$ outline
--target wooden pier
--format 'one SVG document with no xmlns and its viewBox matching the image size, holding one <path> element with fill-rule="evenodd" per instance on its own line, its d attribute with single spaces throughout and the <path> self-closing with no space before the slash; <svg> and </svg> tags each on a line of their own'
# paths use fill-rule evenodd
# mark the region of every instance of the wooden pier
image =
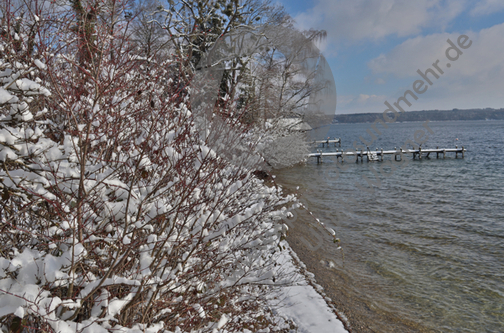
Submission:
<svg viewBox="0 0 504 333">
<path fill-rule="evenodd" d="M 341 147 L 341 140 L 340 138 L 336 138 L 330 139 L 329 138 L 325 140 L 321 140 L 313 141 L 313 144 L 318 144 L 316 145 L 322 144 L 322 147 L 324 147 L 324 145 L 327 145 L 328 148 L 330 143 L 334 143 L 335 148 L 337 144 Z"/>
<path fill-rule="evenodd" d="M 446 148 L 426 149 L 418 148 L 420 149 L 403 149 L 401 148 L 393 150 L 380 150 L 372 151 L 368 150 L 364 151 L 351 150 L 322 153 L 321 151 L 309 154 L 309 157 L 317 157 L 317 163 L 323 163 L 323 157 L 335 156 L 338 161 L 340 157 L 342 162 L 348 157 L 354 157 L 356 162 L 358 162 L 360 157 L 362 163 L 365 155 L 367 160 L 368 161 L 383 161 L 383 157 L 386 155 L 393 155 L 395 160 L 400 160 L 404 154 L 412 154 L 414 159 L 430 158 L 430 154 L 436 154 L 436 158 L 440 158 L 441 155 L 443 159 L 446 157 L 446 153 L 455 153 L 455 158 L 458 158 L 460 153 L 463 159 L 466 150 L 463 146 L 459 149 L 457 145 L 454 149 Z"/>
</svg>

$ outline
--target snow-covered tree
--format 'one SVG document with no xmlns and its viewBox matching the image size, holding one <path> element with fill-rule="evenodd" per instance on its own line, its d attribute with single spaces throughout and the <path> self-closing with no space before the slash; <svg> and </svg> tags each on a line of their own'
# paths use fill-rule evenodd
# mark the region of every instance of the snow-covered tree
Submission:
<svg viewBox="0 0 504 333">
<path fill-rule="evenodd" d="M 294 29 L 292 20 L 282 7 L 265 0 L 246 0 L 240 1 L 228 0 L 184 1 L 168 1 L 165 7 L 160 6 L 149 14 L 141 14 L 136 35 L 141 36 L 142 46 L 148 54 L 156 42 L 163 39 L 163 47 L 173 54 L 173 65 L 184 74 L 175 79 L 177 85 L 191 85 L 193 92 L 191 96 L 192 111 L 210 118 L 216 115 L 222 118 L 234 117 L 244 123 L 261 128 L 254 130 L 259 146 L 265 148 L 262 155 L 270 166 L 285 167 L 302 161 L 308 152 L 306 140 L 302 134 L 279 125 L 282 118 L 297 117 L 315 127 L 325 124 L 332 119 L 324 116 L 331 108 L 320 107 L 320 92 L 335 85 L 325 78 L 322 72 L 327 72 L 325 60 L 314 44 L 325 37 L 325 32 L 312 30 L 302 33 Z M 212 136 L 212 149 L 221 140 Z M 237 136 L 225 130 L 224 137 Z M 154 23 L 163 29 L 154 31 Z M 294 142 L 297 144 L 282 145 L 283 142 Z M 227 149 L 223 149 L 230 155 L 237 155 Z M 248 145 L 240 142 L 241 147 Z M 266 126 L 267 122 L 274 126 Z M 165 32 L 164 38 L 161 31 Z"/>
</svg>

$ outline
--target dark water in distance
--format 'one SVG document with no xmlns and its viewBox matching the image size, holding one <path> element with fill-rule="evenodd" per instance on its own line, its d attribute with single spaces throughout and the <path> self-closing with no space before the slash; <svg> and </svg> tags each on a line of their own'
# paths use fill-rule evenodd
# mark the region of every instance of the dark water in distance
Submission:
<svg viewBox="0 0 504 333">
<path fill-rule="evenodd" d="M 455 153 L 448 153 L 446 159 L 437 159 L 435 154 L 430 159 L 414 160 L 407 156 L 408 163 L 393 162 L 390 156 L 385 157 L 386 162 L 358 163 L 346 162 L 342 165 L 333 158 L 325 158 L 323 164 L 317 165 L 314 157 L 305 165 L 283 170 L 277 176 L 278 181 L 288 187 L 299 186 L 305 203 L 320 220 L 333 228 L 341 240 L 345 255 L 344 264 L 339 252 L 327 241 L 320 250 L 333 259 L 340 274 L 344 274 L 353 283 L 337 288 L 346 288 L 375 311 L 392 314 L 400 320 L 416 323 L 426 332 L 504 332 L 504 121 L 454 121 L 450 122 L 432 122 L 428 124 L 434 133 L 426 133 L 429 137 L 423 148 L 464 146 L 467 150 L 464 159 L 455 159 Z M 415 131 L 424 128 L 420 122 L 390 124 L 382 133 L 370 147 L 387 150 L 402 146 L 406 140 L 413 139 Z M 360 136 L 368 140 L 372 139 L 366 132 L 371 124 L 332 124 L 328 135 L 342 138 L 342 149 L 352 148 L 351 143 Z M 375 169 L 381 183 L 370 187 L 363 179 L 377 180 L 370 167 Z M 392 323 L 369 323 L 379 332 Z M 334 147 L 318 149 L 333 151 Z"/>
</svg>

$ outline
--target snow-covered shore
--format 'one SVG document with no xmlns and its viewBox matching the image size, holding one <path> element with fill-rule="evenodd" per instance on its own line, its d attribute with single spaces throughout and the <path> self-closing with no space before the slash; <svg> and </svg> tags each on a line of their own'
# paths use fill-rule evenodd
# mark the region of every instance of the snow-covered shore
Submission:
<svg viewBox="0 0 504 333">
<path fill-rule="evenodd" d="M 286 241 L 283 241 L 284 254 L 281 258 L 280 264 L 288 271 L 294 273 L 294 281 L 297 281 L 291 286 L 287 286 L 282 288 L 279 294 L 272 295 L 271 302 L 272 306 L 278 314 L 293 321 L 297 327 L 296 332 L 305 333 L 347 333 L 345 326 L 336 313 L 336 309 L 327 303 L 322 287 L 316 284 L 313 274 L 307 271 L 305 266 L 293 251 Z"/>
</svg>

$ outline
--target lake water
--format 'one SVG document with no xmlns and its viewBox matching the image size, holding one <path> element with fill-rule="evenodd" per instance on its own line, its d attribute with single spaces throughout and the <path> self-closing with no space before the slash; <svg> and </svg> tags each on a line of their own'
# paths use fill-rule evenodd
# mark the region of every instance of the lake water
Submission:
<svg viewBox="0 0 504 333">
<path fill-rule="evenodd" d="M 367 306 L 360 319 L 368 320 L 368 332 L 392 332 L 395 325 L 400 323 L 414 332 L 504 332 L 504 121 L 456 121 L 450 122 L 431 122 L 427 125 L 432 130 L 422 148 L 465 146 L 465 158 L 455 159 L 455 153 L 447 153 L 446 159 L 436 159 L 435 153 L 430 159 L 414 160 L 407 156 L 407 163 L 396 162 L 388 155 L 385 162 L 357 163 L 345 161 L 343 165 L 334 158 L 325 158 L 323 164 L 317 164 L 314 157 L 304 165 L 282 170 L 277 173 L 277 181 L 289 188 L 300 187 L 299 191 L 305 204 L 320 221 L 333 228 L 341 240 L 342 251 L 338 250 L 327 234 L 312 260 L 321 261 L 317 265 L 323 266 L 323 275 L 340 276 L 328 287 L 341 292 L 349 299 L 356 299 Z M 371 150 L 379 149 L 390 150 L 413 138 L 415 131 L 426 129 L 419 123 L 391 123 L 388 129 L 377 128 L 382 132 L 370 146 Z M 334 124 L 324 133 L 314 134 L 342 138 L 342 149 L 352 148 L 352 142 L 361 136 L 368 141 L 372 139 L 366 131 L 372 124 Z M 377 174 L 380 182 L 370 186 L 362 177 L 376 181 Z M 318 149 L 334 152 L 334 147 Z"/>
</svg>

